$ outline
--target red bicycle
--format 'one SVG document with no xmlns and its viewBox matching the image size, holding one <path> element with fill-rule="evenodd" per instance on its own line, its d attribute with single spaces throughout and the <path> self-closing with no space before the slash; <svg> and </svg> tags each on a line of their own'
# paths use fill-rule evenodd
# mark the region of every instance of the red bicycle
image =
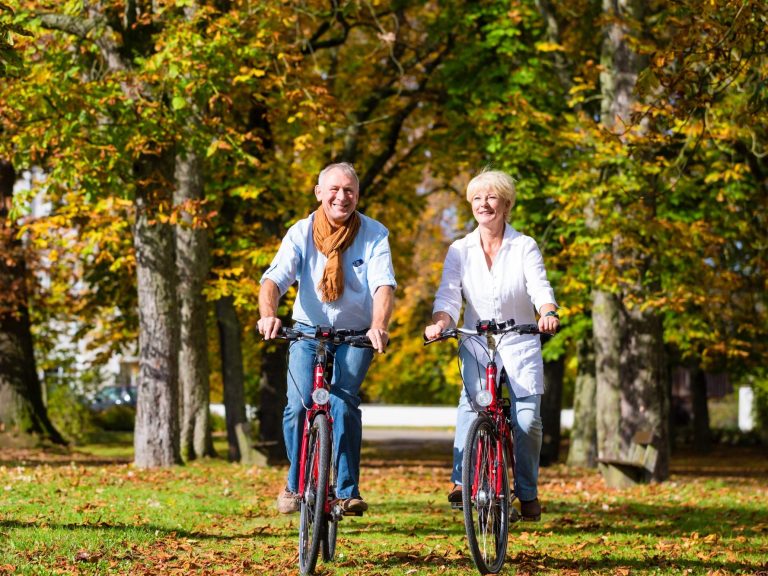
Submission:
<svg viewBox="0 0 768 576">
<path fill-rule="evenodd" d="M 510 418 L 510 400 L 501 395 L 506 385 L 506 372 L 498 376 L 495 358 L 498 343 L 506 334 L 541 334 L 536 324 L 515 325 L 514 320 L 498 323 L 493 320 L 479 320 L 474 331 L 462 328 L 445 330 L 436 338 L 425 342 L 425 345 L 461 335 L 467 336 L 459 346 L 463 346 L 471 339 L 483 339 L 488 360 L 485 367 L 486 385 L 475 396 L 474 401 L 481 409 L 467 433 L 462 460 L 462 504 L 466 533 L 471 555 L 480 574 L 499 573 L 505 560 L 509 527 L 509 523 L 518 520 L 517 510 L 511 505 L 517 497 L 514 493 L 514 463 L 513 441 Z"/>
<path fill-rule="evenodd" d="M 313 363 L 313 375 L 312 404 L 305 407 L 306 411 L 300 453 L 298 493 L 300 497 L 299 564 L 301 574 L 310 574 L 314 571 L 320 550 L 325 562 L 332 561 L 335 554 L 337 530 L 337 524 L 344 515 L 361 516 L 363 512 L 345 512 L 336 504 L 335 485 L 336 472 L 333 466 L 332 426 L 333 422 L 330 411 L 330 384 L 332 379 L 334 358 L 327 345 L 349 344 L 353 346 L 372 348 L 370 340 L 359 332 L 316 325 L 314 334 L 283 327 L 278 337 L 291 341 L 305 339 L 317 341 L 317 346 Z"/>
</svg>

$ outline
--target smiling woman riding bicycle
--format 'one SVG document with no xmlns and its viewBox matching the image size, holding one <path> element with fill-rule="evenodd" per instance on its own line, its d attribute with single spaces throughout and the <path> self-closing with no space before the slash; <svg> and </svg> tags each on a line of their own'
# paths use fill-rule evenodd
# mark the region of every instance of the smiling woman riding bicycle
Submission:
<svg viewBox="0 0 768 576">
<path fill-rule="evenodd" d="M 484 171 L 469 182 L 466 195 L 478 225 L 474 231 L 450 245 L 444 264 L 441 283 L 435 298 L 432 321 L 425 329 L 425 337 L 431 340 L 440 336 L 442 331 L 458 323 L 462 302 L 466 302 L 463 327 L 474 328 L 479 319 L 503 321 L 513 318 L 519 324 L 535 323 L 535 310 L 539 311 L 538 327 L 543 332 L 554 333 L 560 325 L 553 291 L 547 278 L 542 256 L 535 241 L 508 226 L 507 220 L 515 199 L 514 179 L 502 171 Z M 515 492 L 520 500 L 522 519 L 539 520 L 541 512 L 537 489 L 539 461 L 543 433 L 540 412 L 541 396 L 544 391 L 540 337 L 529 334 L 521 334 L 501 340 L 498 347 L 499 370 L 506 369 L 512 406 L 511 414 L 514 434 Z M 453 487 L 448 497 L 450 503 L 462 503 L 462 461 L 466 434 L 477 414 L 478 407 L 474 405 L 475 393 L 485 385 L 485 352 L 473 341 L 460 349 L 464 385 L 459 402 L 454 446 Z"/>
</svg>

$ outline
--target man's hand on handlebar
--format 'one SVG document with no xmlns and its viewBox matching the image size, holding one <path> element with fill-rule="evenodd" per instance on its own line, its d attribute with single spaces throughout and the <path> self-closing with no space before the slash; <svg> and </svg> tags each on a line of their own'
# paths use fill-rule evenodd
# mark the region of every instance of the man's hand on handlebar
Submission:
<svg viewBox="0 0 768 576">
<path fill-rule="evenodd" d="M 258 320 L 257 324 L 259 332 L 262 334 L 265 340 L 269 340 L 277 337 L 282 327 L 282 322 L 280 318 L 276 317 L 263 317 Z"/>
<path fill-rule="evenodd" d="M 386 349 L 389 339 L 389 335 L 386 330 L 372 327 L 367 331 L 366 335 L 369 339 L 374 350 L 380 353 L 384 353 Z"/>
</svg>

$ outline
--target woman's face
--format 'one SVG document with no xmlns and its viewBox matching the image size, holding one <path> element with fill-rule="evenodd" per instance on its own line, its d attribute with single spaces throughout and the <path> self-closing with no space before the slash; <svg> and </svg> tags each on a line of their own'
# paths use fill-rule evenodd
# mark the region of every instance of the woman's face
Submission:
<svg viewBox="0 0 768 576">
<path fill-rule="evenodd" d="M 359 198 L 359 192 L 357 184 L 354 179 L 339 168 L 332 170 L 324 175 L 319 183 L 315 188 L 316 197 L 321 203 L 323 209 L 328 219 L 333 226 L 338 226 L 342 224 L 351 216 L 355 209 Z"/>
<path fill-rule="evenodd" d="M 477 222 L 482 226 L 493 228 L 501 226 L 505 223 L 509 208 L 510 202 L 504 199 L 497 193 L 490 189 L 480 189 L 471 196 L 470 201 L 472 208 L 473 214 Z"/>
</svg>

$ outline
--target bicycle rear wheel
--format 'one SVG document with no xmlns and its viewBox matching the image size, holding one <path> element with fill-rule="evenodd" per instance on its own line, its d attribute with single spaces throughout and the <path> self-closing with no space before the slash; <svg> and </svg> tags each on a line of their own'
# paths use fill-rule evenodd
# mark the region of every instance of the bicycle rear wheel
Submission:
<svg viewBox="0 0 768 576">
<path fill-rule="evenodd" d="M 490 419 L 482 415 L 473 422 L 467 435 L 462 464 L 462 493 L 465 528 L 471 555 L 480 574 L 499 573 L 505 560 L 509 525 L 509 481 L 506 454 L 503 445 L 498 450 L 496 431 Z"/>
<path fill-rule="evenodd" d="M 328 422 L 325 414 L 321 413 L 315 416 L 311 425 L 309 441 L 305 463 L 305 471 L 306 485 L 301 499 L 299 537 L 299 566 L 302 574 L 311 574 L 315 568 L 322 538 L 327 520 L 324 511 L 329 475 L 331 446 Z"/>
</svg>

